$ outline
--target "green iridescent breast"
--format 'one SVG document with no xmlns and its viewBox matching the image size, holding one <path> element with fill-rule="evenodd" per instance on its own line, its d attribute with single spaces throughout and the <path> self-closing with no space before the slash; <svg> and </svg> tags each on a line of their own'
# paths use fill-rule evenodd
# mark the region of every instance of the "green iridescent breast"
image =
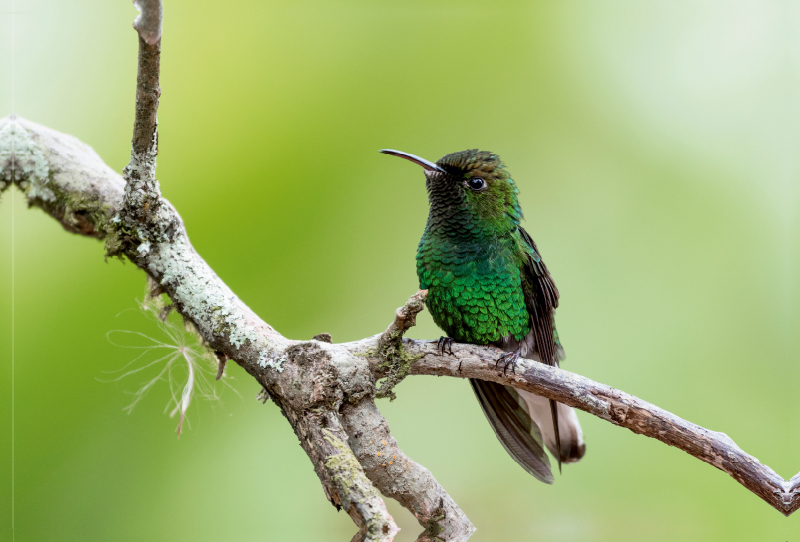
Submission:
<svg viewBox="0 0 800 542">
<path fill-rule="evenodd" d="M 512 236 L 479 240 L 462 238 L 454 239 L 447 236 L 438 236 L 426 230 L 419 244 L 417 254 L 417 270 L 421 289 L 428 289 L 427 305 L 436 324 L 456 341 L 483 344 L 494 343 L 509 335 L 521 340 L 529 331 L 529 319 L 521 283 L 518 241 Z"/>
</svg>

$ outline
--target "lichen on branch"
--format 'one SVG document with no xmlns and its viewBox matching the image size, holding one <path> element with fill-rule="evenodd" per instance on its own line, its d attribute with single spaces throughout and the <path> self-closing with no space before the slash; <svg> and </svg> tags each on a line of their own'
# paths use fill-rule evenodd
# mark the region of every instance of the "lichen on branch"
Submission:
<svg viewBox="0 0 800 542">
<path fill-rule="evenodd" d="M 416 324 L 416 315 L 424 309 L 428 290 L 420 290 L 411 296 L 405 305 L 397 309 L 395 313 L 395 319 L 379 338 L 378 345 L 378 354 L 383 360 L 377 366 L 378 371 L 386 376 L 377 385 L 375 398 L 388 398 L 392 401 L 397 398 L 393 390 L 402 380 L 410 374 L 412 364 L 421 358 L 421 355 L 412 355 L 404 348 L 402 340 L 404 333 Z"/>
</svg>

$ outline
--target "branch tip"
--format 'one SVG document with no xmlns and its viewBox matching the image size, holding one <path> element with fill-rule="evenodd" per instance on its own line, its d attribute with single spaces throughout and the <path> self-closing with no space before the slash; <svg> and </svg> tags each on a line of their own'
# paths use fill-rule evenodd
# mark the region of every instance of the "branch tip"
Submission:
<svg viewBox="0 0 800 542">
<path fill-rule="evenodd" d="M 135 19 L 133 23 L 133 27 L 139 34 L 142 39 L 149 45 L 153 45 L 161 39 L 162 31 L 163 8 L 161 0 L 133 0 L 133 4 L 140 13 Z"/>
<path fill-rule="evenodd" d="M 416 317 L 424 308 L 428 292 L 427 288 L 426 290 L 419 290 L 413 295 L 409 299 L 404 306 L 398 308 L 395 312 L 395 319 L 382 334 L 379 340 L 380 344 L 385 346 L 392 342 L 399 342 L 407 331 L 416 324 Z"/>
<path fill-rule="evenodd" d="M 420 290 L 410 297 L 406 304 L 395 311 L 395 319 L 381 335 L 378 341 L 378 352 L 384 361 L 378 365 L 378 370 L 386 374 L 386 379 L 376 388 L 375 398 L 388 398 L 393 401 L 396 397 L 393 388 L 403 380 L 410 372 L 411 364 L 422 357 L 421 355 L 411 355 L 403 348 L 402 339 L 405 332 L 416 324 L 416 315 L 423 310 L 428 290 Z"/>
</svg>

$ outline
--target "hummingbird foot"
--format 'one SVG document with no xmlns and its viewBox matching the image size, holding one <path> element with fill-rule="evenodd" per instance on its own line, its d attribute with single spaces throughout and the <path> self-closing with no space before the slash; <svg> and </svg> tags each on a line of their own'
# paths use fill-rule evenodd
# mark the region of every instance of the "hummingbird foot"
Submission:
<svg viewBox="0 0 800 542">
<path fill-rule="evenodd" d="M 452 349 L 452 345 L 454 341 L 451 337 L 442 336 L 437 342 L 438 349 L 441 355 L 445 355 L 447 353 L 454 356 L 453 350 Z"/>
<path fill-rule="evenodd" d="M 512 373 L 516 374 L 515 373 L 515 369 L 517 361 L 520 357 L 520 349 L 518 348 L 510 352 L 507 352 L 501 355 L 495 363 L 496 369 L 500 363 L 504 363 L 503 375 L 505 375 L 509 366 L 512 368 Z"/>
</svg>

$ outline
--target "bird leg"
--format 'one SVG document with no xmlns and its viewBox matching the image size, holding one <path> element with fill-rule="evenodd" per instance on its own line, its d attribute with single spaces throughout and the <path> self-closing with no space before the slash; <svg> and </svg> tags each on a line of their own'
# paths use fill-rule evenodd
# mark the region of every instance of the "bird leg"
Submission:
<svg viewBox="0 0 800 542">
<path fill-rule="evenodd" d="M 495 365 L 496 367 L 502 362 L 504 363 L 504 367 L 503 374 L 505 375 L 509 366 L 512 368 L 512 373 L 516 374 L 515 373 L 515 367 L 517 362 L 520 357 L 521 352 L 519 347 L 514 350 L 510 352 L 503 353 L 497 360 Z"/>
<path fill-rule="evenodd" d="M 445 355 L 447 353 L 454 356 L 453 350 L 452 349 L 452 345 L 455 340 L 450 337 L 441 336 L 437 342 L 438 348 L 441 355 Z"/>
<path fill-rule="evenodd" d="M 440 354 L 444 356 L 447 352 L 450 355 L 455 356 L 452 347 L 454 340 L 453 338 L 449 337 L 442 336 L 437 342 L 437 348 Z M 461 372 L 462 368 L 462 360 L 459 361 L 458 371 Z"/>
</svg>

